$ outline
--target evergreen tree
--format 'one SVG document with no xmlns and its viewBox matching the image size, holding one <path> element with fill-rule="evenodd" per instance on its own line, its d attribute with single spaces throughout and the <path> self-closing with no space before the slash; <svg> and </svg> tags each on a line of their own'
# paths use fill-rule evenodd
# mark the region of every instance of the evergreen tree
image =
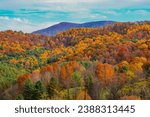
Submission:
<svg viewBox="0 0 150 117">
<path fill-rule="evenodd" d="M 44 85 L 41 81 L 38 81 L 37 83 L 36 81 L 34 94 L 34 99 L 38 100 L 41 99 L 42 99 L 42 95 L 47 93 L 46 92 Z"/>
<path fill-rule="evenodd" d="M 33 100 L 35 98 L 34 94 L 35 88 L 33 82 L 32 83 L 31 79 L 28 79 L 25 83 L 24 87 L 23 88 L 23 96 L 25 100 Z"/>
<path fill-rule="evenodd" d="M 52 98 L 56 93 L 57 95 L 58 87 L 58 80 L 54 77 L 53 76 L 50 80 L 49 85 L 48 83 L 47 91 L 50 98 Z"/>
</svg>

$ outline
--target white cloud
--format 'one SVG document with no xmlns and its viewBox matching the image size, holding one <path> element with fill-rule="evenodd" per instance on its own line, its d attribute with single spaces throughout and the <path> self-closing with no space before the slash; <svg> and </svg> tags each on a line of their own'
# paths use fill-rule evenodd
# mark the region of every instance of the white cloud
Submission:
<svg viewBox="0 0 150 117">
<path fill-rule="evenodd" d="M 146 10 L 129 10 L 125 13 L 128 14 L 134 14 L 132 15 L 136 14 L 136 15 L 149 16 L 150 14 L 150 12 Z"/>
<path fill-rule="evenodd" d="M 91 13 L 91 18 L 96 19 L 103 20 L 109 18 L 107 16 L 99 14 L 94 14 L 92 15 Z M 89 17 L 90 17 L 90 16 L 89 15 Z"/>
<path fill-rule="evenodd" d="M 9 29 L 18 31 L 22 31 L 30 33 L 39 29 L 46 28 L 46 27 L 51 25 L 54 24 L 56 23 L 49 23 L 35 24 L 34 23 L 29 21 L 30 20 L 18 18 L 16 17 L 17 18 L 12 18 L 5 16 L 0 16 L 0 31 L 9 30 Z"/>
<path fill-rule="evenodd" d="M 26 19 L 16 18 L 18 17 L 11 18 L 7 16 L 0 16 L 0 20 L 4 20 L 11 21 L 22 22 L 27 23 L 30 22 Z"/>
<path fill-rule="evenodd" d="M 150 12 L 149 12 L 145 10 L 136 10 L 135 13 L 137 14 L 147 16 L 145 15 L 150 15 Z"/>
<path fill-rule="evenodd" d="M 0 16 L 0 20 L 9 20 L 9 17 L 5 16 Z"/>
<path fill-rule="evenodd" d="M 73 19 L 79 20 L 77 21 L 81 22 L 85 21 L 83 22 L 88 22 L 90 18 L 90 21 L 101 20 L 105 20 L 109 17 L 100 13 L 84 12 L 82 11 L 83 12 L 74 13 L 69 16 Z"/>
<path fill-rule="evenodd" d="M 7 16 L 0 16 L 0 19 L 3 20 L 15 21 L 20 22 L 28 23 L 29 21 L 26 19 L 16 18 L 18 17 L 11 18 Z"/>
<path fill-rule="evenodd" d="M 110 15 L 118 15 L 120 14 L 115 11 L 111 10 L 107 10 L 103 12 Z"/>
</svg>

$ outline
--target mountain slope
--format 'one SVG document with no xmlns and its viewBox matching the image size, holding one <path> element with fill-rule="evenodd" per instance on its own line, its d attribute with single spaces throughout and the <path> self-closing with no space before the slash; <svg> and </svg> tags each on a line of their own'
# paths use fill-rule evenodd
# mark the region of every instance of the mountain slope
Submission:
<svg viewBox="0 0 150 117">
<path fill-rule="evenodd" d="M 93 22 L 89 22 L 85 23 L 79 25 L 79 28 L 84 27 L 91 28 L 95 28 L 100 26 L 104 26 L 115 23 L 114 21 L 97 21 Z"/>
<path fill-rule="evenodd" d="M 33 32 L 34 34 L 38 34 L 48 36 L 52 36 L 60 32 L 62 32 L 71 28 L 76 27 L 80 24 L 73 23 L 63 22 L 58 24 L 57 24 L 49 27 L 45 29 L 43 29 Z"/>
<path fill-rule="evenodd" d="M 51 26 L 45 29 L 43 29 L 33 32 L 34 34 L 38 34 L 48 36 L 52 36 L 60 32 L 61 32 L 74 28 L 79 28 L 83 27 L 88 28 L 93 28 L 97 27 L 104 26 L 115 23 L 114 21 L 98 21 L 96 22 L 89 22 L 81 24 L 76 23 L 62 22 L 58 24 Z"/>
<path fill-rule="evenodd" d="M 100 28 L 83 28 L 71 29 L 51 37 L 47 37 L 42 35 L 30 34 L 8 30 L 9 31 L 0 32 L 0 99 L 28 99 L 32 100 L 43 99 L 57 99 L 65 100 L 88 99 L 98 100 L 105 99 L 143 99 L 147 100 L 150 99 L 150 72 L 149 74 L 150 66 L 150 21 L 145 21 L 143 22 L 134 22 L 118 23 Z"/>
</svg>

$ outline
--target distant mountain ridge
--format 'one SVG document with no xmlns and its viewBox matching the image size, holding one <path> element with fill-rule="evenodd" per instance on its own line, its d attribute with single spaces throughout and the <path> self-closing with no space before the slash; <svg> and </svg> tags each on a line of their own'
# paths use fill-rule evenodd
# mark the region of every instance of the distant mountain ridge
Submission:
<svg viewBox="0 0 150 117">
<path fill-rule="evenodd" d="M 34 34 L 38 34 L 48 36 L 52 36 L 60 32 L 61 32 L 74 28 L 85 28 L 83 27 L 88 28 L 94 28 L 102 26 L 104 26 L 115 23 L 114 21 L 94 21 L 96 22 L 92 22 L 80 23 L 82 24 L 78 23 L 63 22 L 62 22 L 58 24 L 56 24 L 47 28 L 43 29 L 33 32 Z"/>
</svg>

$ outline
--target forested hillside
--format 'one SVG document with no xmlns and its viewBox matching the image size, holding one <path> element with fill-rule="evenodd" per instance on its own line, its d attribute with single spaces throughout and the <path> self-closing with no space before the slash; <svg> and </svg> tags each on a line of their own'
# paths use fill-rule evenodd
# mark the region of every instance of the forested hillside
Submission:
<svg viewBox="0 0 150 117">
<path fill-rule="evenodd" d="M 22 32 L 17 32 L 9 30 L 4 32 L 0 32 L 0 99 L 37 99 L 35 100 L 44 99 L 71 99 L 75 100 L 86 99 L 98 100 L 109 99 L 150 99 L 150 21 L 143 21 L 145 22 L 125 23 L 116 23 L 108 26 L 96 28 L 85 28 L 71 29 L 65 32 L 60 33 L 52 37 L 48 37 L 35 34 L 26 34 Z"/>
</svg>

